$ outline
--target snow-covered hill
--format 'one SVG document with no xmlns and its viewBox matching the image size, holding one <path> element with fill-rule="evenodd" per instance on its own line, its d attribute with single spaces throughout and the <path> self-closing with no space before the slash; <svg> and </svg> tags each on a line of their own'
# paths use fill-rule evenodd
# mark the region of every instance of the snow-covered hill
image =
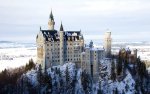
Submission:
<svg viewBox="0 0 150 94">
<path fill-rule="evenodd" d="M 100 77 L 100 82 L 101 86 L 100 84 L 102 90 L 104 94 L 113 94 L 117 89 L 118 94 L 135 94 L 135 82 L 128 70 L 125 71 L 126 76 L 121 80 L 115 79 L 117 80 L 113 81 L 110 79 L 112 69 L 111 71 L 111 69 L 112 65 L 111 67 L 112 60 L 110 59 L 106 59 L 102 61 L 101 62 L 101 73 L 106 74 L 102 77 Z"/>
<path fill-rule="evenodd" d="M 113 81 L 109 79 L 111 67 L 111 61 L 107 60 L 106 60 L 102 62 L 102 66 L 105 67 L 107 67 L 105 71 L 106 75 L 103 79 L 100 80 L 101 85 L 99 85 L 99 81 L 98 81 L 95 83 L 90 83 L 93 84 L 89 86 L 91 89 L 89 93 L 90 94 L 97 94 L 99 89 L 101 89 L 104 94 L 113 94 L 117 88 L 117 90 L 118 94 L 135 94 L 135 82 L 132 77 L 128 70 L 127 72 L 126 70 L 126 75 L 124 79 L 121 81 L 115 80 L 117 81 Z M 63 90 L 65 87 L 67 82 L 66 81 L 66 68 L 68 68 L 69 75 L 69 79 L 70 83 L 75 80 L 76 80 L 75 85 L 75 89 L 74 94 L 86 94 L 84 90 L 83 91 L 82 76 L 82 70 L 80 69 L 76 69 L 75 64 L 73 63 L 67 63 L 62 66 L 58 66 L 51 68 L 47 69 L 47 71 L 49 75 L 52 79 L 52 82 L 53 90 L 56 88 L 62 90 L 61 86 L 64 86 Z M 39 84 L 37 76 L 38 75 L 38 71 L 36 70 L 32 70 L 30 71 L 29 71 L 25 74 L 22 76 L 25 78 L 27 77 L 28 78 L 30 83 L 34 86 L 37 86 Z M 73 85 L 69 86 L 67 90 L 71 90 L 65 92 L 71 92 L 72 89 L 69 88 L 74 88 L 71 86 Z M 53 93 L 53 94 L 57 94 L 62 91 L 56 90 L 58 91 L 53 91 Z M 46 88 L 45 89 L 43 85 L 41 92 L 44 92 Z M 61 93 L 63 94 L 67 94 L 67 93 Z M 70 85 L 69 83 L 68 85 Z M 102 87 L 99 87 L 100 86 Z M 71 93 L 68 93 L 69 94 Z"/>
</svg>

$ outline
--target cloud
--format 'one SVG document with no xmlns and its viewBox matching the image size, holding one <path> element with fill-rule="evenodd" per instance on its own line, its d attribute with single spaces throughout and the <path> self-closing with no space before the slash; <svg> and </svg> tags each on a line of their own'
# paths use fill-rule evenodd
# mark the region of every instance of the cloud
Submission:
<svg viewBox="0 0 150 94">
<path fill-rule="evenodd" d="M 56 29 L 58 29 L 61 21 L 63 22 L 64 28 L 66 30 L 82 30 L 84 34 L 92 36 L 92 34 L 103 34 L 107 28 L 111 29 L 113 33 L 111 34 L 115 34 L 121 36 L 121 34 L 125 34 L 128 35 L 124 37 L 130 37 L 128 36 L 131 32 L 133 34 L 137 32 L 140 33 L 145 32 L 149 32 L 150 21 L 149 16 L 150 18 L 150 2 L 147 0 L 0 0 L 0 33 L 1 33 L 0 37 L 1 37 L 3 33 L 3 38 L 7 39 L 8 33 L 10 38 L 11 34 L 16 34 L 12 36 L 24 36 L 24 34 L 28 35 L 31 37 L 30 35 L 37 34 L 36 31 L 39 30 L 39 26 L 43 26 L 41 27 L 45 29 L 47 28 L 47 24 L 48 18 L 52 7 L 56 24 Z M 102 36 L 95 36 L 90 38 L 95 38 L 100 39 L 98 38 Z M 7 34 L 3 32 L 4 31 L 8 32 Z M 145 34 L 146 39 L 148 38 L 147 34 L 146 36 Z M 141 38 L 139 37 L 134 37 L 137 38 Z M 16 33 L 19 32 L 18 34 Z"/>
<path fill-rule="evenodd" d="M 94 14 L 109 15 L 115 14 L 117 13 L 121 13 L 125 14 L 127 13 L 131 13 L 131 14 L 140 12 L 149 10 L 150 8 L 150 2 L 147 0 L 94 0 L 94 1 L 93 0 L 85 2 L 84 6 L 82 8 L 81 6 L 81 11 L 85 11 L 86 12 L 91 11 L 88 13 Z"/>
</svg>

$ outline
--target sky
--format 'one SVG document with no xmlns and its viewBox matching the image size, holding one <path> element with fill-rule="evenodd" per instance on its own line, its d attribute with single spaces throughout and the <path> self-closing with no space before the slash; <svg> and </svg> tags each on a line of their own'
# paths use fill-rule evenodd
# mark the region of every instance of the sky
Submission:
<svg viewBox="0 0 150 94">
<path fill-rule="evenodd" d="M 55 22 L 55 29 L 58 31 L 62 20 L 62 22 L 64 27 L 64 30 L 71 30 L 73 31 L 78 30 L 76 31 L 81 30 L 83 35 L 84 35 L 85 40 L 92 40 L 96 39 L 102 42 L 104 33 L 108 30 L 112 32 L 112 39 L 118 41 L 150 41 L 149 34 L 150 36 L 150 1 L 148 0 L 0 0 L 0 41 L 8 40 L 9 41 L 18 41 L 31 42 L 35 42 L 36 36 L 40 29 L 40 25 L 41 26 L 43 30 L 48 28 L 47 24 L 48 24 L 49 15 L 52 9 L 53 13 Z"/>
</svg>

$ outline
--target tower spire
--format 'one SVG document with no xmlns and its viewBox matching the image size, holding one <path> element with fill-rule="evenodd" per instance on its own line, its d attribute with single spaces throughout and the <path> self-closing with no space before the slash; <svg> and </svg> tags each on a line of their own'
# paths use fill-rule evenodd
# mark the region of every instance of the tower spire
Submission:
<svg viewBox="0 0 150 94">
<path fill-rule="evenodd" d="M 51 9 L 50 17 L 48 17 L 52 20 L 54 20 L 54 17 Z"/>
<path fill-rule="evenodd" d="M 63 26 L 61 21 L 60 31 L 64 31 Z"/>
<path fill-rule="evenodd" d="M 54 22 L 54 17 L 52 11 L 52 9 L 49 17 L 48 26 L 49 30 L 54 30 L 55 20 Z"/>
<path fill-rule="evenodd" d="M 41 25 L 40 27 L 40 32 L 41 30 Z"/>
</svg>

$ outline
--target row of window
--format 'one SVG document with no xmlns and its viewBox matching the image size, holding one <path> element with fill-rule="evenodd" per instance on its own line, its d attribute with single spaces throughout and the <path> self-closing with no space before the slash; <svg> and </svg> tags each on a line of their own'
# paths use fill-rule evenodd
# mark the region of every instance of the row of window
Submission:
<svg viewBox="0 0 150 94">
<path fill-rule="evenodd" d="M 78 43 L 66 43 L 66 45 L 74 45 L 78 46 L 80 44 Z M 54 43 L 56 44 L 52 43 L 54 44 L 47 44 L 47 46 L 51 46 L 50 45 L 52 46 L 55 45 L 59 46 L 61 44 L 59 43 Z"/>
<path fill-rule="evenodd" d="M 72 60 L 76 61 L 79 61 L 80 59 L 81 58 L 77 59 L 79 58 L 75 59 L 65 59 L 65 61 L 74 61 Z M 60 62 L 60 60 L 52 60 L 52 62 Z M 47 58 L 48 58 L 48 57 L 47 56 Z"/>
<path fill-rule="evenodd" d="M 74 61 L 72 60 L 76 61 L 79 61 L 81 59 L 79 58 L 74 59 L 76 58 L 72 59 L 66 59 L 66 61 Z"/>
<path fill-rule="evenodd" d="M 81 47 L 75 48 L 77 47 L 71 48 L 73 47 L 68 47 L 67 50 L 79 50 L 80 48 Z M 59 46 L 57 49 L 55 46 L 54 50 L 52 47 L 51 49 L 47 48 L 47 51 L 52 50 L 50 51 L 56 50 L 60 50 Z M 63 49 L 63 48 L 64 47 L 60 48 Z"/>
</svg>

